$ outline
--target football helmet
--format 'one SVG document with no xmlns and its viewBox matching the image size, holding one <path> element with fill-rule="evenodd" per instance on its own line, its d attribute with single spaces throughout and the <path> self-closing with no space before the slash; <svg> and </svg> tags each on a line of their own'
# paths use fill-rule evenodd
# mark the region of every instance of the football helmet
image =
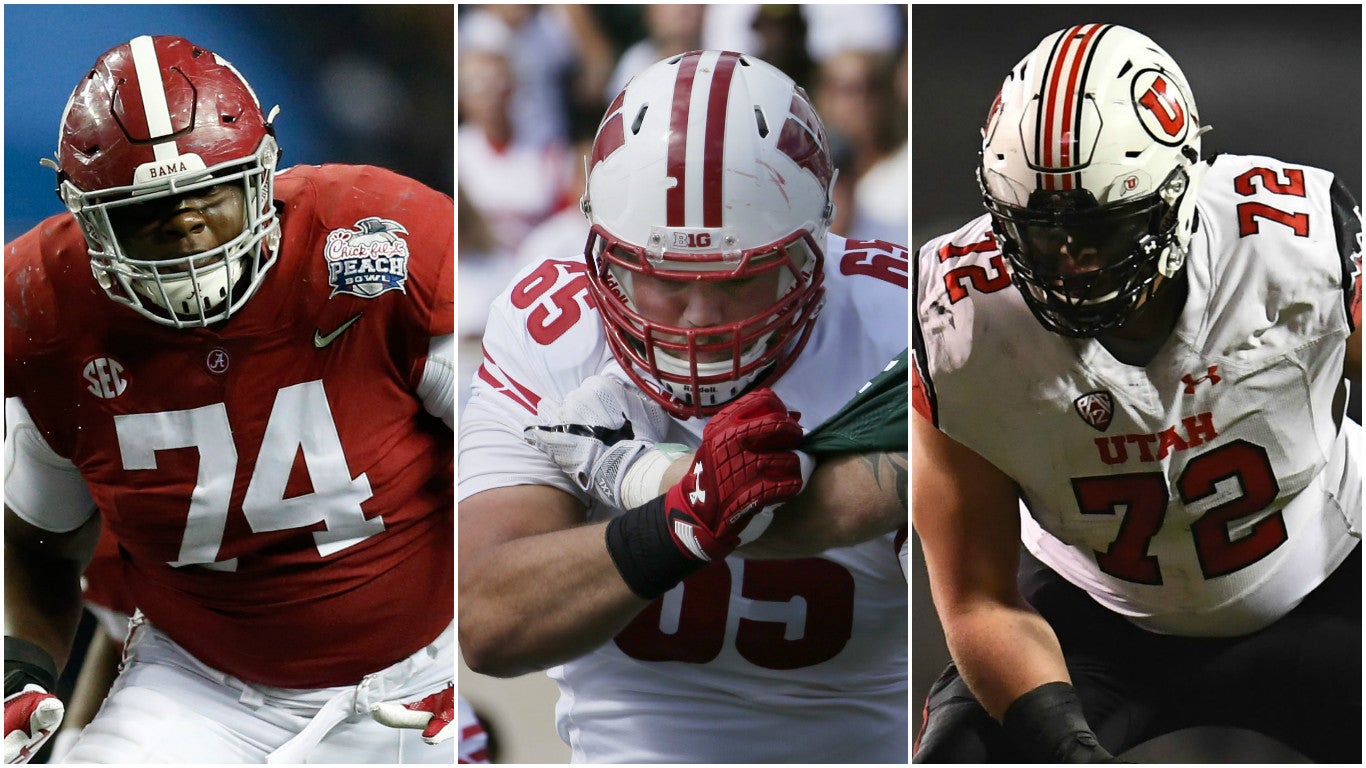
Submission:
<svg viewBox="0 0 1366 768">
<path fill-rule="evenodd" d="M 226 319 L 254 293 L 275 258 L 280 233 L 273 200 L 273 179 L 279 156 L 270 117 L 264 115 L 251 87 L 228 61 L 180 37 L 143 35 L 103 53 L 72 93 L 62 116 L 56 163 L 44 161 L 58 172 L 58 194 L 83 229 L 95 279 L 112 300 L 128 306 L 154 322 L 175 327 L 204 326 Z M 128 207 L 225 183 L 240 186 L 245 200 L 241 234 L 213 249 L 180 258 L 157 260 L 135 259 L 120 241 L 110 218 Z"/>
<path fill-rule="evenodd" d="M 1008 74 L 992 106 L 984 129 L 979 181 L 998 245 L 1010 266 L 1014 283 L 1043 327 L 1069 337 L 1093 337 L 1121 325 L 1153 289 L 1157 276 L 1176 277 L 1184 263 L 1195 224 L 1195 199 L 1206 164 L 1200 161 L 1201 126 L 1188 82 L 1174 60 L 1149 38 L 1128 28 L 1107 24 L 1082 24 L 1050 34 Z"/>
<path fill-rule="evenodd" d="M 599 127 L 587 164 L 586 192 L 580 204 L 592 227 L 585 251 L 592 295 L 601 314 L 609 346 L 629 377 L 670 412 L 683 417 L 711 415 L 749 388 L 773 382 L 789 368 L 805 344 L 823 301 L 823 246 L 834 210 L 831 195 L 836 173 L 823 127 L 805 91 L 779 70 L 753 56 L 721 51 L 693 51 L 656 63 L 638 74 L 613 101 Z M 740 321 L 702 327 L 682 327 L 644 316 L 637 308 L 635 284 L 642 276 L 677 281 L 731 281 L 770 275 L 779 275 L 770 306 Z"/>
</svg>

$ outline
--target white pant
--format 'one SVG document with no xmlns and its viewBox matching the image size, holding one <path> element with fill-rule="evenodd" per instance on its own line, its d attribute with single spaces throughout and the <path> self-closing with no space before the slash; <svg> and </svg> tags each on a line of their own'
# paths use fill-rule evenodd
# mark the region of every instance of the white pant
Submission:
<svg viewBox="0 0 1366 768">
<path fill-rule="evenodd" d="M 370 705 L 383 701 L 412 702 L 442 689 L 455 678 L 453 624 L 430 645 L 401 662 L 366 677 L 356 685 L 314 690 L 271 687 L 248 683 L 206 666 L 139 616 L 132 621 L 122 671 L 98 713 L 62 761 L 73 763 L 455 763 L 455 738 L 434 747 L 423 742 L 419 730 L 390 728 L 374 721 L 369 714 Z"/>
</svg>

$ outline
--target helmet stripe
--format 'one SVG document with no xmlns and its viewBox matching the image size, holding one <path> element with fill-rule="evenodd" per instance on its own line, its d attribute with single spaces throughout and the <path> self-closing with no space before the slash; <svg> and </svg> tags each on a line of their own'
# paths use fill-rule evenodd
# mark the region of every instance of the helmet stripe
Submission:
<svg viewBox="0 0 1366 768">
<path fill-rule="evenodd" d="M 1081 106 L 1086 72 L 1101 34 L 1111 25 L 1088 24 L 1075 26 L 1062 35 L 1045 70 L 1043 99 L 1040 106 L 1042 129 L 1038 134 L 1038 155 L 1043 168 L 1069 168 L 1077 165 L 1081 138 L 1082 113 Z M 1060 177 L 1046 172 L 1042 174 L 1044 189 L 1070 189 L 1081 181 L 1076 173 Z"/>
<path fill-rule="evenodd" d="M 724 141 L 731 81 L 740 54 L 728 52 L 722 52 L 714 68 L 708 99 L 704 148 L 703 191 L 703 227 L 717 228 L 722 226 Z"/>
<path fill-rule="evenodd" d="M 154 42 L 152 36 L 141 36 L 129 41 L 149 138 L 168 136 L 172 133 L 171 117 Z M 157 163 L 174 160 L 179 154 L 175 143 L 173 139 L 152 145 Z"/>
<path fill-rule="evenodd" d="M 666 227 L 684 227 L 685 217 L 687 136 L 693 83 L 701 53 L 691 52 L 682 57 L 674 87 L 670 120 L 670 131 L 666 174 L 675 182 L 666 192 Z"/>
</svg>

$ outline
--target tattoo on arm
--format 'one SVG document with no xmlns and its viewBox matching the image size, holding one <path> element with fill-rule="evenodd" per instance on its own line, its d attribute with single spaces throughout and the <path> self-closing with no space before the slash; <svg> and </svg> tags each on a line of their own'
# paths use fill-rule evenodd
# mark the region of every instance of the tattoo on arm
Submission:
<svg viewBox="0 0 1366 768">
<path fill-rule="evenodd" d="M 867 465 L 870 474 L 877 487 L 885 492 L 894 492 L 903 509 L 908 509 L 909 465 L 907 452 L 895 453 L 867 453 L 859 454 L 859 458 Z"/>
</svg>

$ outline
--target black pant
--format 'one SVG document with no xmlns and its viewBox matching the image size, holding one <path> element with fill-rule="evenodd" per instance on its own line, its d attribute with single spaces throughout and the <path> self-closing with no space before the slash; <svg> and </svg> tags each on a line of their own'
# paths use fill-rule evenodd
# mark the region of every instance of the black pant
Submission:
<svg viewBox="0 0 1366 768">
<path fill-rule="evenodd" d="M 1161 734 L 1196 726 L 1233 726 L 1252 730 L 1276 738 L 1316 762 L 1361 764 L 1362 552 L 1359 548 L 1293 611 L 1262 631 L 1236 638 L 1186 638 L 1149 633 L 1096 604 L 1090 597 L 1026 553 L 1022 553 L 1021 592 L 1053 627 L 1090 724 L 1104 746 L 1114 755 Z M 913 762 L 1020 762 L 1006 744 L 1000 727 L 975 700 L 952 663 L 932 687 L 926 701 L 924 722 Z"/>
</svg>

